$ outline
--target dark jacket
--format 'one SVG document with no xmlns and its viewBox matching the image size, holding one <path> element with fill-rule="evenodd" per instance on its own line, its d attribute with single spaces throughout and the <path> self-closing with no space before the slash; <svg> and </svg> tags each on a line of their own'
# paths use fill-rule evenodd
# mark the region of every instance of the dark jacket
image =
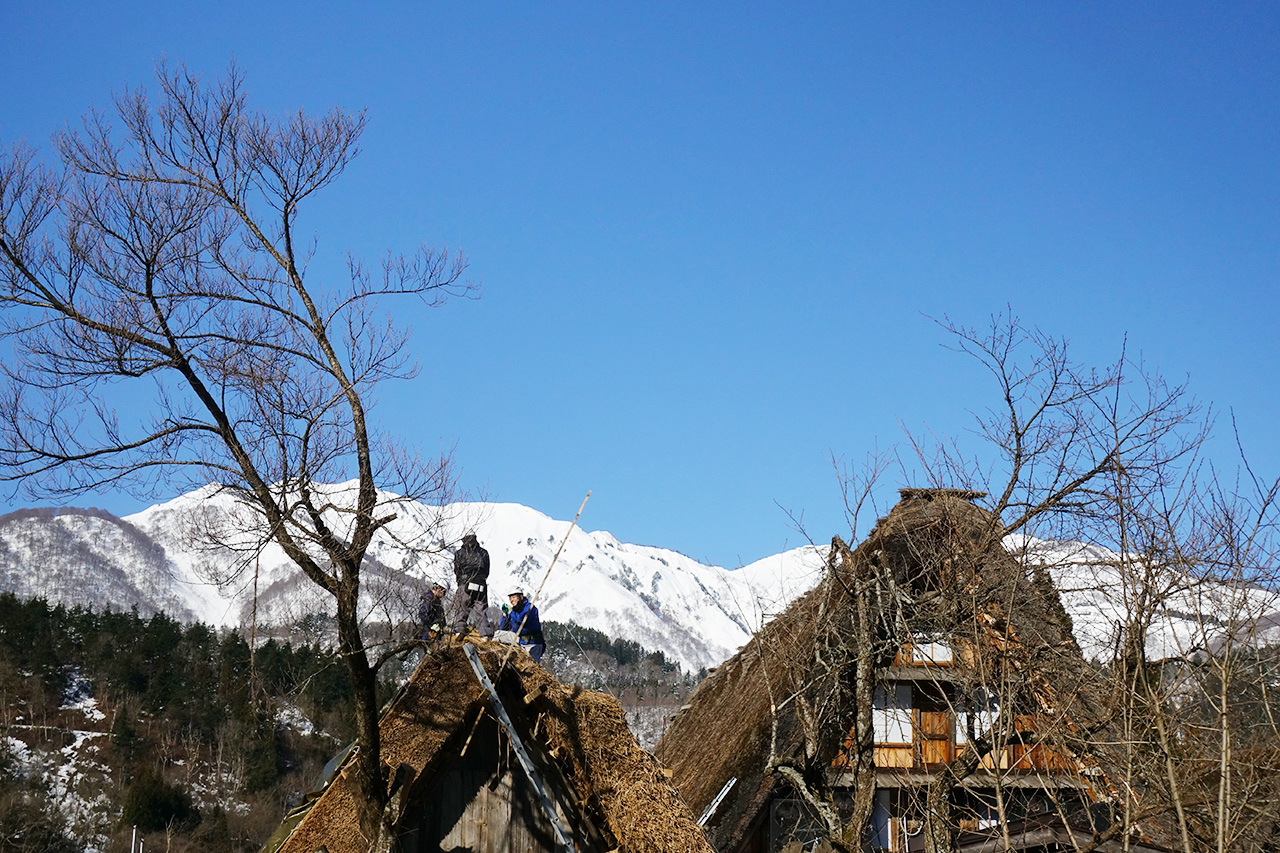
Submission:
<svg viewBox="0 0 1280 853">
<path fill-rule="evenodd" d="M 427 631 L 437 625 L 442 625 L 444 621 L 444 608 L 442 599 L 436 596 L 433 591 L 428 591 L 422 599 L 418 612 L 419 620 L 425 636 Z"/>
<path fill-rule="evenodd" d="M 522 644 L 544 643 L 543 634 L 537 609 L 528 598 L 522 600 L 520 606 L 503 616 L 500 629 L 514 632 L 519 631 L 519 639 Z"/>
<path fill-rule="evenodd" d="M 453 564 L 459 593 L 466 592 L 466 583 L 486 584 L 490 569 L 490 558 L 487 550 L 480 546 L 474 537 L 469 537 L 464 540 L 461 548 L 455 553 Z"/>
</svg>

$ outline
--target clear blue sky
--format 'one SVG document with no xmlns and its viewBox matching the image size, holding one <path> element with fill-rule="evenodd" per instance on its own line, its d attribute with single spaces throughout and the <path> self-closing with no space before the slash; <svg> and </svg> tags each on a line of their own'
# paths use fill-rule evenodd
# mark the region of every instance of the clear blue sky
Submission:
<svg viewBox="0 0 1280 853">
<path fill-rule="evenodd" d="M 364 154 L 310 214 L 326 262 L 347 250 L 370 256 L 427 242 L 466 250 L 483 298 L 410 314 L 422 377 L 385 395 L 380 423 L 431 448 L 455 442 L 465 487 L 567 519 L 594 488 L 582 525 L 732 567 L 800 543 L 779 506 L 799 512 L 818 541 L 845 530 L 829 454 L 854 458 L 901 440 L 900 424 L 962 435 L 968 408 L 985 405 L 992 391 L 972 364 L 945 350 L 931 314 L 977 324 L 1009 303 L 1024 320 L 1071 340 L 1080 358 L 1105 364 L 1123 342 L 1237 420 L 1254 463 L 1273 477 L 1280 467 L 1276 445 L 1280 232 L 1280 5 L 1270 4 L 438 3 L 0 3 L 0 142 L 38 142 L 124 86 L 146 83 L 161 56 L 216 77 L 234 56 L 259 108 L 368 108 Z M 84 499 L 123 513 L 141 505 L 121 496 Z"/>
</svg>

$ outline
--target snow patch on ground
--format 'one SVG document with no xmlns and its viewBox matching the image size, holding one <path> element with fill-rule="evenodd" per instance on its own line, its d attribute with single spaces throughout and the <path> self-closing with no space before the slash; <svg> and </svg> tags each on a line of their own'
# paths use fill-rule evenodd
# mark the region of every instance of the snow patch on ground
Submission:
<svg viewBox="0 0 1280 853">
<path fill-rule="evenodd" d="M 48 790 L 48 801 L 56 806 L 48 813 L 49 820 L 60 824 L 70 836 L 81 839 L 86 845 L 86 852 L 106 849 L 112 824 L 111 806 L 105 792 L 110 771 L 106 765 L 96 760 L 99 748 L 93 741 L 108 736 L 104 732 L 73 730 L 66 733 L 73 739 L 69 744 L 57 750 L 41 751 L 12 736 L 6 737 L 6 746 L 15 759 L 18 773 Z"/>
<path fill-rule="evenodd" d="M 678 709 L 672 706 L 648 706 L 630 709 L 626 713 L 627 723 L 642 749 L 652 751 L 664 733 L 667 726 Z"/>
<path fill-rule="evenodd" d="M 105 714 L 98 709 L 96 700 L 92 695 L 92 685 L 77 668 L 68 668 L 67 675 L 67 686 L 64 692 L 62 704 L 60 710 L 80 711 L 90 722 L 100 722 L 105 719 Z"/>
<path fill-rule="evenodd" d="M 5 736 L 4 740 L 7 751 L 13 758 L 17 773 L 24 777 L 30 774 L 33 768 L 32 750 L 23 740 L 9 736 Z"/>
<path fill-rule="evenodd" d="M 197 809 L 203 813 L 208 813 L 218 808 L 229 814 L 244 816 L 250 812 L 250 805 L 235 798 L 232 792 L 238 788 L 238 779 L 232 774 L 226 771 L 216 772 L 202 763 L 202 772 L 193 776 L 186 789 Z"/>
<path fill-rule="evenodd" d="M 309 735 L 315 733 L 315 729 L 312 723 L 295 705 L 285 705 L 277 712 L 277 722 L 279 726 L 290 728 L 303 735 Z"/>
</svg>

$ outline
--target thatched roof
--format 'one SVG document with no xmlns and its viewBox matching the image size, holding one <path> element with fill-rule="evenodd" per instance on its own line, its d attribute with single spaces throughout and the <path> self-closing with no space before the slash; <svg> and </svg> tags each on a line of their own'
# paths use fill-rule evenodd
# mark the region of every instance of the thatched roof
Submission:
<svg viewBox="0 0 1280 853">
<path fill-rule="evenodd" d="M 901 608 L 897 615 L 910 631 L 959 640 L 973 648 L 998 646 L 1006 656 L 1012 655 L 1032 690 L 1055 692 L 1050 704 L 1069 709 L 1075 723 L 1092 718 L 1097 706 L 1093 676 L 1072 640 L 1069 621 L 1047 579 L 1030 576 L 1000 545 L 1000 528 L 994 516 L 969 501 L 980 493 L 917 489 L 903 491 L 903 498 L 855 551 L 834 539 L 825 579 L 764 627 L 742 650 L 702 682 L 657 746 L 658 759 L 673 770 L 673 780 L 695 813 L 702 813 L 732 777 L 738 779 L 706 827 L 717 850 L 732 850 L 750 831 L 775 787 L 788 784 L 772 771 L 770 756 L 800 765 L 803 772 L 819 774 L 830 768 L 853 717 L 854 708 L 818 708 L 828 695 L 848 704 L 852 671 L 847 658 L 839 660 L 838 644 L 851 633 L 854 588 L 860 581 L 890 590 Z M 825 712 L 830 720 L 818 744 L 806 736 L 806 722 Z M 888 638 L 877 663 L 886 667 L 904 637 Z"/>
<path fill-rule="evenodd" d="M 473 640 L 487 673 L 522 731 L 526 747 L 560 769 L 581 809 L 568 820 L 589 820 L 620 852 L 645 853 L 652 851 L 712 851 L 703 833 L 654 758 L 640 747 L 628 728 L 622 707 L 611 696 L 564 685 L 511 646 Z M 383 761 L 393 768 L 407 765 L 412 775 L 406 784 L 421 788 L 456 759 L 460 744 L 481 713 L 488 713 L 488 698 L 456 641 L 440 646 L 425 658 L 380 721 Z M 312 853 L 323 846 L 330 853 L 366 853 L 369 841 L 361 839 L 355 804 L 355 786 L 348 776 L 354 766 L 349 760 L 279 849 L 281 853 Z"/>
</svg>

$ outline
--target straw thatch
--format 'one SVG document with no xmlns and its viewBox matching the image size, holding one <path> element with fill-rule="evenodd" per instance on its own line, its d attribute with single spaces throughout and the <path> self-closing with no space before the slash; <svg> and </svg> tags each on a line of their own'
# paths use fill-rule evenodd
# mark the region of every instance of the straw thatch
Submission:
<svg viewBox="0 0 1280 853">
<path fill-rule="evenodd" d="M 582 847 L 641 853 L 661 851 L 712 852 L 704 834 L 652 756 L 640 748 L 628 728 L 622 707 L 610 696 L 563 685 L 521 653 L 494 643 L 472 640 L 527 749 L 548 778 L 549 787 L 560 787 L 557 804 Z M 461 645 L 454 641 L 431 652 L 383 715 L 380 725 L 384 763 L 399 770 L 407 793 L 398 825 L 412 826 L 415 806 L 434 790 L 432 785 L 459 757 L 483 722 L 493 723 L 487 696 L 466 659 Z M 366 853 L 370 842 L 360 836 L 350 760 L 278 850 L 282 853 L 311 853 L 324 847 L 329 853 Z M 510 773 L 525 783 L 518 763 Z"/>
<path fill-rule="evenodd" d="M 656 748 L 659 759 L 673 770 L 673 780 L 695 813 L 704 811 L 731 778 L 738 779 L 705 827 L 718 851 L 735 851 L 759 824 L 773 796 L 790 796 L 797 779 L 810 779 L 819 789 L 831 778 L 856 712 L 854 701 L 855 657 L 848 647 L 860 618 L 876 622 L 875 666 L 882 671 L 911 635 L 940 636 L 967 650 L 971 662 L 987 650 L 1000 651 L 1039 710 L 1051 709 L 1062 732 L 1084 733 L 1101 718 L 1095 677 L 1072 640 L 1069 621 L 1050 582 L 1027 572 L 1001 547 L 998 520 L 969 501 L 979 493 L 919 489 L 902 491 L 902 499 L 855 551 L 834 539 L 825 579 L 762 629 L 749 644 L 702 682 Z M 1084 770 L 1084 739 L 1058 747 L 1077 759 L 1074 770 Z M 775 771 L 784 764 L 796 771 L 790 781 Z"/>
</svg>

